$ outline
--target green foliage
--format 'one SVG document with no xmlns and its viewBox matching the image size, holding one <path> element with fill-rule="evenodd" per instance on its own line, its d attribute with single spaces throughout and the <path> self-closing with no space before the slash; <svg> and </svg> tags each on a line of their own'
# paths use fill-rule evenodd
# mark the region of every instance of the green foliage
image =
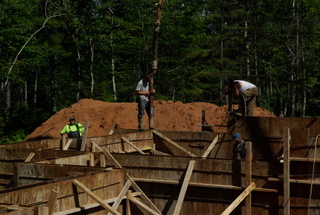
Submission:
<svg viewBox="0 0 320 215">
<path fill-rule="evenodd" d="M 51 1 L 4 0 L 0 6 L 0 47 L 1 115 L 0 134 L 3 142 L 22 139 L 25 133 L 29 133 L 54 113 L 84 98 L 90 98 L 113 102 L 134 102 L 134 88 L 142 74 L 151 72 L 151 66 L 154 55 L 153 43 L 157 6 L 155 1 L 146 0 L 136 1 L 105 0 Z M 319 100 L 320 96 L 319 87 L 320 25 L 319 18 L 320 3 L 316 0 L 300 0 L 294 9 L 291 1 L 266 0 L 246 2 L 236 0 L 226 1 L 190 1 L 172 0 L 164 2 L 158 41 L 158 69 L 155 79 L 156 99 L 189 102 L 210 102 L 224 106 L 225 100 L 221 98 L 221 91 L 225 90 L 225 82 L 230 78 L 244 79 L 253 82 L 260 88 L 259 105 L 272 111 L 276 114 L 283 113 L 287 116 L 304 116 L 315 117 L 320 115 Z M 21 49 L 16 64 L 12 64 Z M 45 28 L 41 28 L 46 20 Z"/>
</svg>

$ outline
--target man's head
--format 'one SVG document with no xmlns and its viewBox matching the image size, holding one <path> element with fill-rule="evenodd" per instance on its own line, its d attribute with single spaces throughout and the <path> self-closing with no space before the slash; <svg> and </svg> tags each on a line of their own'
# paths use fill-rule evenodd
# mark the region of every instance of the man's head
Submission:
<svg viewBox="0 0 320 215">
<path fill-rule="evenodd" d="M 144 80 L 149 82 L 151 78 L 151 75 L 149 74 L 144 74 L 143 78 Z"/>
<path fill-rule="evenodd" d="M 226 85 L 229 87 L 227 88 L 232 88 L 234 84 L 234 79 L 233 78 L 229 78 L 226 82 Z"/>
<path fill-rule="evenodd" d="M 235 142 L 241 142 L 242 140 L 241 134 L 239 133 L 235 133 L 233 137 Z"/>
<path fill-rule="evenodd" d="M 72 115 L 69 119 L 69 121 L 71 124 L 75 122 L 75 117 L 73 116 Z"/>
</svg>

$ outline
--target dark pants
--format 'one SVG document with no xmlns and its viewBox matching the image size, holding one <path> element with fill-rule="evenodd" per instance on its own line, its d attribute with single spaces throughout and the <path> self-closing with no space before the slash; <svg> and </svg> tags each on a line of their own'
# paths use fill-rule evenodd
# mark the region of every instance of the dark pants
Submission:
<svg viewBox="0 0 320 215">
<path fill-rule="evenodd" d="M 145 113 L 146 110 L 147 113 L 149 117 L 150 115 L 150 103 L 149 101 L 139 100 L 138 105 L 138 117 L 139 119 L 142 118 Z"/>
<path fill-rule="evenodd" d="M 257 87 L 253 87 L 253 88 L 247 90 L 243 92 L 242 91 L 242 95 L 240 95 L 239 102 L 239 108 L 241 112 L 247 116 L 253 116 L 254 109 L 256 105 L 256 98 L 258 94 L 258 89 Z M 246 109 L 245 111 L 245 107 L 246 105 Z"/>
</svg>

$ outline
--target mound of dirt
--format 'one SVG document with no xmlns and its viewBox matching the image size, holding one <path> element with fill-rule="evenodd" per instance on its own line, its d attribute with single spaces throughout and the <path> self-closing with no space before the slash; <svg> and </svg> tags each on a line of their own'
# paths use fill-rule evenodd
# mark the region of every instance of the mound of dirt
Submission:
<svg viewBox="0 0 320 215">
<path fill-rule="evenodd" d="M 115 125 L 121 129 L 137 129 L 138 126 L 137 117 L 138 110 L 137 103 L 112 103 L 89 99 L 84 99 L 69 107 L 61 110 L 52 116 L 45 122 L 31 133 L 25 140 L 52 138 L 60 138 L 60 132 L 65 125 L 69 123 L 68 121 L 70 116 L 75 116 L 77 122 L 81 123 L 83 126 L 87 121 L 89 126 L 88 133 L 88 137 L 95 137 L 108 135 L 110 130 L 114 129 Z M 202 110 L 205 110 L 206 121 L 210 125 L 227 125 L 227 106 L 220 107 L 209 103 L 187 103 L 167 101 L 154 101 L 154 128 L 161 130 L 192 131 L 201 131 L 201 125 Z M 254 116 L 275 117 L 275 115 L 268 110 L 256 107 L 254 111 Z M 215 132 L 225 132 L 226 128 L 224 127 L 214 127 Z M 148 124 L 148 118 L 146 114 L 143 120 L 146 128 Z"/>
</svg>

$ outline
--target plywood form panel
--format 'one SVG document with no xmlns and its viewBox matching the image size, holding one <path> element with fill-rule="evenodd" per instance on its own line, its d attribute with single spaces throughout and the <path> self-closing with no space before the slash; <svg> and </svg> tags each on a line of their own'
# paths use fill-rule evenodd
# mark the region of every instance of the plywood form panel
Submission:
<svg viewBox="0 0 320 215">
<path fill-rule="evenodd" d="M 2 147 L 8 149 L 34 149 L 38 150 L 43 149 L 59 149 L 60 147 L 60 143 L 61 139 L 42 139 L 44 140 L 34 141 L 29 141 L 16 143 L 0 145 L 0 149 Z"/>
<path fill-rule="evenodd" d="M 132 155 L 112 154 L 122 166 L 128 170 L 125 170 L 133 176 L 131 177 L 160 179 L 167 180 L 179 180 L 183 174 L 189 162 L 190 158 L 180 157 L 136 155 Z M 244 161 L 238 161 L 223 159 L 202 159 L 198 158 L 196 162 L 192 178 L 192 182 L 207 183 L 227 184 L 231 185 L 237 181 L 237 183 L 243 183 L 245 171 L 245 165 Z M 266 179 L 269 177 L 276 177 L 281 169 L 282 168 L 281 164 L 272 164 L 265 162 L 253 162 L 253 170 L 252 168 L 253 179 L 258 186 L 263 186 L 267 183 Z M 106 161 L 108 166 L 112 164 L 108 161 Z M 239 174 L 235 174 L 236 168 Z"/>
<path fill-rule="evenodd" d="M 90 160 L 94 159 L 94 154 L 92 153 L 87 153 L 87 154 L 71 156 L 59 158 L 54 159 L 50 159 L 42 161 L 38 161 L 37 163 L 46 163 L 50 164 L 75 165 L 88 166 L 90 161 Z"/>
<path fill-rule="evenodd" d="M 135 145 L 141 149 L 149 148 L 153 146 L 153 141 L 152 132 L 148 131 L 150 132 L 142 132 L 134 133 L 122 134 L 92 138 L 88 138 L 88 145 L 89 151 L 93 145 L 89 142 L 94 142 L 100 146 L 102 148 L 106 148 L 108 151 L 113 152 L 131 151 L 136 149 L 125 142 L 120 138 L 124 137 L 130 141 Z"/>
<path fill-rule="evenodd" d="M 102 172 L 105 171 L 105 168 L 94 167 L 77 166 L 63 165 L 65 166 L 57 165 L 43 164 L 21 163 L 17 163 L 16 166 L 16 170 L 15 174 L 18 179 L 17 183 L 20 187 L 21 186 L 34 183 L 41 182 L 49 180 L 58 179 L 64 177 L 79 175 L 98 171 Z"/>
<path fill-rule="evenodd" d="M 189 186 L 181 210 L 180 214 L 184 214 L 188 215 L 195 214 L 220 215 L 237 197 L 242 191 L 240 190 L 216 189 L 209 188 L 205 187 L 197 187 Z M 174 209 L 175 204 L 177 200 L 181 186 L 175 185 L 160 184 L 148 183 L 138 183 L 140 187 L 144 190 L 157 207 L 161 210 L 163 214 L 172 214 Z M 268 193 L 254 192 L 258 194 L 254 196 L 252 214 L 263 214 L 270 215 L 277 214 L 278 208 L 277 193 Z"/>
<path fill-rule="evenodd" d="M 245 122 L 242 127 L 236 128 L 235 132 L 239 132 L 243 134 L 243 138 L 252 140 L 264 138 L 278 137 L 282 137 L 284 128 L 310 128 L 310 136 L 315 136 L 320 133 L 320 119 L 312 118 L 297 118 L 275 117 L 247 117 Z"/>
<path fill-rule="evenodd" d="M 13 189 L 0 192 L 0 202 L 7 203 L 13 202 L 16 204 L 33 205 L 46 206 L 50 193 L 52 189 L 56 190 L 59 193 L 57 203 L 55 207 L 56 211 L 61 211 L 66 210 L 84 205 L 95 203 L 90 197 L 81 191 L 77 191 L 77 190 L 72 183 L 72 179 L 64 181 L 42 185 L 37 186 L 37 185 Z M 124 184 L 124 175 L 123 170 L 113 170 L 115 171 L 94 174 L 78 178 L 78 180 L 89 188 L 96 195 L 105 200 L 110 199 L 116 197 L 121 190 Z"/>
</svg>

